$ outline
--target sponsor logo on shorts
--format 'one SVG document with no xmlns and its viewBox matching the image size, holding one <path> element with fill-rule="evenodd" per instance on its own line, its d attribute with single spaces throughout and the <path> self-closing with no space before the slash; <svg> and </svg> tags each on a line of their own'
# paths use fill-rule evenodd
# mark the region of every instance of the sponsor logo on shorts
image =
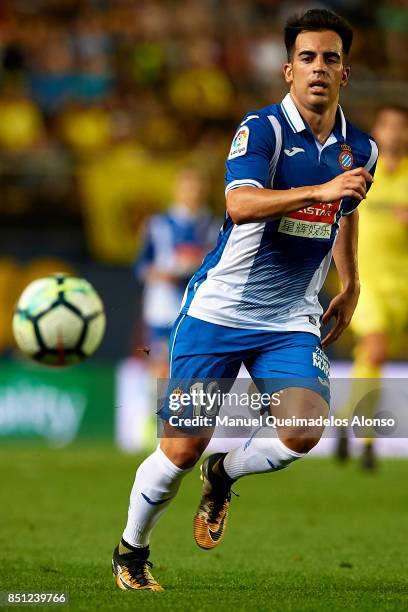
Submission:
<svg viewBox="0 0 408 612">
<path fill-rule="evenodd" d="M 246 154 L 248 145 L 249 135 L 249 127 L 245 125 L 240 127 L 235 136 L 232 143 L 228 158 L 229 160 Z"/>
<path fill-rule="evenodd" d="M 177 402 L 177 398 L 182 396 L 184 392 L 179 386 L 172 391 L 170 395 L 174 402 L 178 403 L 179 407 L 178 409 L 172 409 L 174 415 L 179 416 L 184 412 L 187 407 L 187 406 L 182 404 L 181 402 Z"/>
<path fill-rule="evenodd" d="M 318 380 L 322 386 L 324 386 L 330 389 L 330 384 L 328 380 L 320 377 L 318 377 Z"/>
<path fill-rule="evenodd" d="M 330 363 L 328 358 L 324 351 L 320 347 L 316 347 L 312 355 L 313 366 L 316 367 L 322 371 L 326 377 L 330 375 Z"/>
</svg>

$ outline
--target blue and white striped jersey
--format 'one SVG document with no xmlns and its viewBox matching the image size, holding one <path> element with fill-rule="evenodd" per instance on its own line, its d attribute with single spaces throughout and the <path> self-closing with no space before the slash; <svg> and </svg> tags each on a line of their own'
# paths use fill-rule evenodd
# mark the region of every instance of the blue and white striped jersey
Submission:
<svg viewBox="0 0 408 612">
<path fill-rule="evenodd" d="M 333 245 L 338 231 L 341 217 L 350 213 L 358 206 L 358 201 L 345 197 L 342 201 L 316 204 L 272 221 L 235 225 L 227 214 L 215 248 L 208 254 L 188 285 L 184 295 L 181 312 L 214 323 L 239 328 L 279 331 L 305 331 L 319 335 L 322 309 L 317 298 L 330 265 Z M 327 182 L 342 172 L 362 165 L 373 175 L 379 151 L 373 139 L 346 121 L 342 109 L 338 108 L 335 127 L 323 146 L 318 142 L 288 94 L 280 104 L 272 105 L 246 115 L 233 139 L 226 167 L 226 192 L 244 185 L 267 189 L 287 189 Z"/>
<path fill-rule="evenodd" d="M 152 216 L 148 221 L 145 227 L 141 251 L 135 264 L 135 272 L 137 277 L 145 283 L 143 298 L 143 316 L 145 323 L 153 327 L 171 327 L 179 312 L 186 284 L 192 273 L 203 259 L 205 254 L 216 242 L 220 222 L 205 208 L 193 213 L 185 205 L 175 204 L 166 212 Z M 153 266 L 162 273 L 170 275 L 168 279 L 162 278 L 151 278 L 148 271 Z"/>
</svg>

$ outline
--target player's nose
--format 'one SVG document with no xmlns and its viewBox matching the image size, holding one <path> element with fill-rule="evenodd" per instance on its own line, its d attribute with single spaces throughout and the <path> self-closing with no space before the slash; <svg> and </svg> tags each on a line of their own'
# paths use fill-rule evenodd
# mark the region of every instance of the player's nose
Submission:
<svg viewBox="0 0 408 612">
<path fill-rule="evenodd" d="M 317 55 L 313 63 L 313 71 L 314 73 L 318 73 L 325 72 L 326 67 L 325 64 L 324 58 L 321 56 Z"/>
</svg>

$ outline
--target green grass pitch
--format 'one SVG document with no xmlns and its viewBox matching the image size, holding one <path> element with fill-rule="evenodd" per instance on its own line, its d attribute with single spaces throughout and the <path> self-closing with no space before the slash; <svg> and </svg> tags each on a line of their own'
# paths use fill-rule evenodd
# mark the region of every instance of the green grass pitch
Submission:
<svg viewBox="0 0 408 612">
<path fill-rule="evenodd" d="M 109 446 L 73 446 L 68 449 L 51 451 L 35 447 L 18 447 L 3 445 L 0 451 L 1 519 L 0 543 L 1 557 L 0 591 L 68 591 L 70 598 L 69 606 L 51 609 L 94 611 L 127 610 L 216 611 L 230 609 L 235 611 L 372 610 L 408 610 L 407 550 L 408 512 L 407 462 L 402 460 L 383 461 L 378 475 L 362 474 L 355 462 L 343 467 L 328 459 L 307 458 L 276 474 L 248 477 L 234 487 L 241 497 L 232 499 L 230 518 L 225 541 L 214 551 L 201 551 L 192 539 L 192 518 L 201 492 L 197 470 L 186 478 L 177 498 L 157 527 L 151 542 L 154 573 L 167 589 L 165 593 L 121 592 L 114 584 L 110 568 L 111 554 L 124 526 L 129 492 L 139 458 L 123 454 Z M 1 609 L 22 610 L 29 606 L 9 606 Z"/>
</svg>

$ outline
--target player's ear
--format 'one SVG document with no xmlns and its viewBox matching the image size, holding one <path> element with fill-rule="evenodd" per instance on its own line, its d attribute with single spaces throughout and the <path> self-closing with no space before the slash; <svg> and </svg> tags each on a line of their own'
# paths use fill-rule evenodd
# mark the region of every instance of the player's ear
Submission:
<svg viewBox="0 0 408 612">
<path fill-rule="evenodd" d="M 291 84 L 293 81 L 293 68 L 292 63 L 288 62 L 290 63 L 285 63 L 283 67 L 283 72 L 286 83 Z"/>
<path fill-rule="evenodd" d="M 344 66 L 343 69 L 342 77 L 340 85 L 343 87 L 345 87 L 348 83 L 350 75 L 350 66 Z"/>
</svg>

